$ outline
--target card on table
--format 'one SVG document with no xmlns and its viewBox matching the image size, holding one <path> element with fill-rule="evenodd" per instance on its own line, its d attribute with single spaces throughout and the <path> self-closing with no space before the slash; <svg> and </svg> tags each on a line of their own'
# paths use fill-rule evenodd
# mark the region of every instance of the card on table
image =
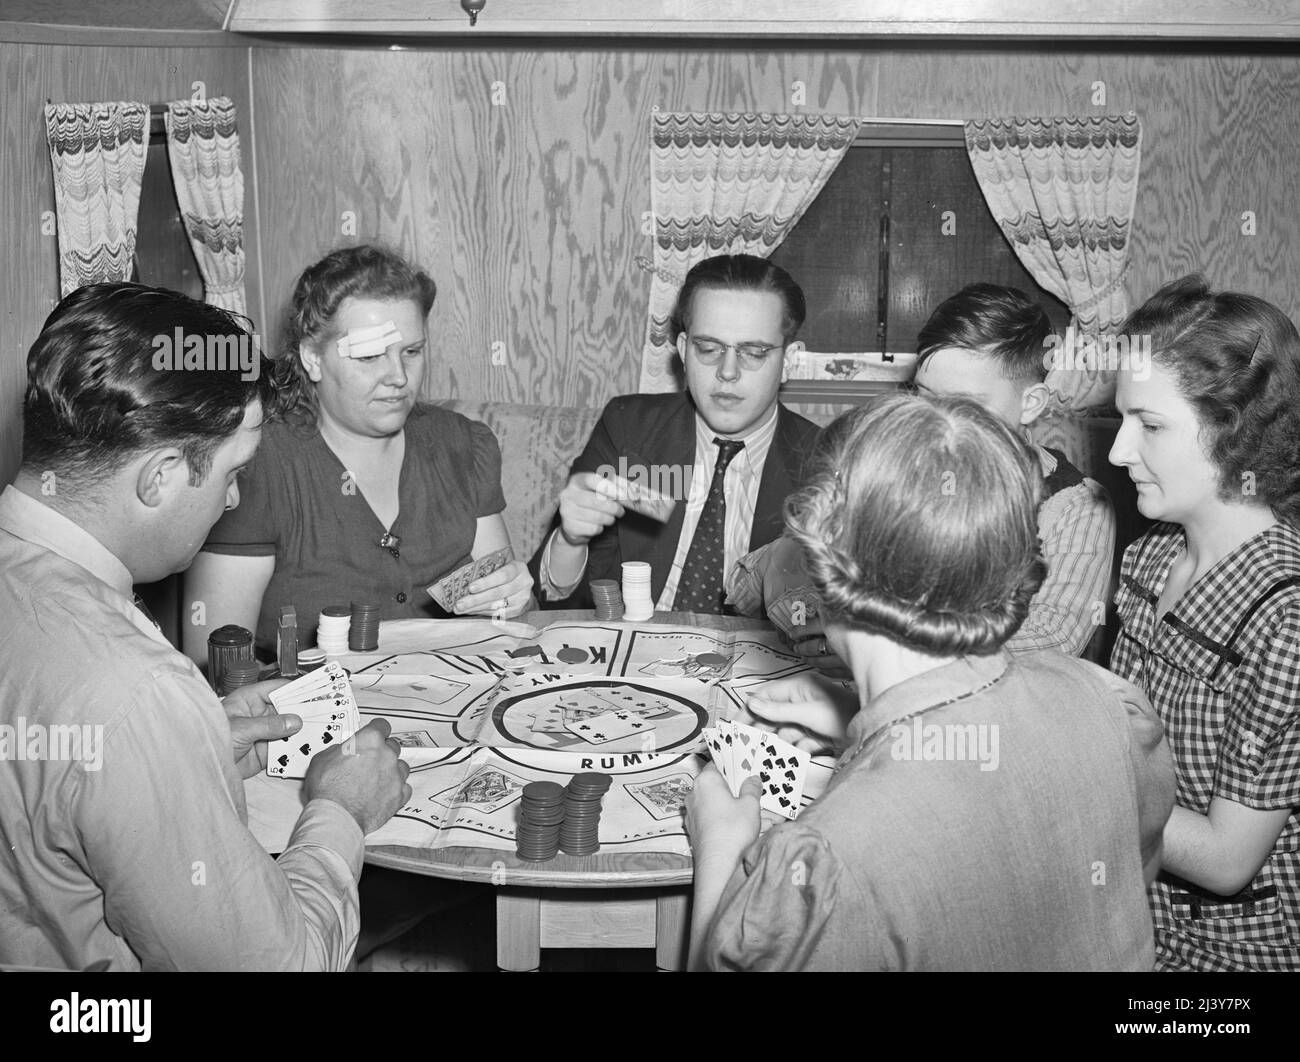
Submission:
<svg viewBox="0 0 1300 1062">
<path fill-rule="evenodd" d="M 468 586 L 481 577 L 503 567 L 514 559 L 511 547 L 507 546 L 483 557 L 472 561 L 448 574 L 428 587 L 427 591 L 444 611 L 452 612 L 457 601 L 466 594 Z"/>
<path fill-rule="evenodd" d="M 655 730 L 654 724 L 643 717 L 626 710 L 614 710 L 582 720 L 577 720 L 566 725 L 565 729 L 592 744 L 604 744 L 610 741 L 632 735 L 647 734 Z"/>
</svg>

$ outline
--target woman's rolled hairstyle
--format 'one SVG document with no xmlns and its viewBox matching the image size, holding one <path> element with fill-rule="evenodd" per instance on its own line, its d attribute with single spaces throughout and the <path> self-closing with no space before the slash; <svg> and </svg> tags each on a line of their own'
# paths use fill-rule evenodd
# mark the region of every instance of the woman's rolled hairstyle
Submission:
<svg viewBox="0 0 1300 1062">
<path fill-rule="evenodd" d="M 917 651 L 943 656 L 993 654 L 1019 628 L 1044 575 L 1036 517 L 1044 486 L 1041 465 L 1031 448 L 1009 427 L 971 401 L 898 394 L 880 397 L 842 417 L 824 435 L 808 486 L 786 501 L 786 527 L 805 549 L 811 573 L 831 618 L 893 639 Z"/>
</svg>

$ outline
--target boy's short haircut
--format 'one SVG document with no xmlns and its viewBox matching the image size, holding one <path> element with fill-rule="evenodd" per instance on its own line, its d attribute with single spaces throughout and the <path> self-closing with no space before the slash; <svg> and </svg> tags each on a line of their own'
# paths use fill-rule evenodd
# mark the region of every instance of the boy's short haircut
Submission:
<svg viewBox="0 0 1300 1062">
<path fill-rule="evenodd" d="M 935 308 L 918 335 L 918 367 L 938 350 L 953 347 L 984 354 L 998 362 L 1005 378 L 1041 382 L 1046 378 L 1049 349 L 1047 340 L 1052 331 L 1051 321 L 1042 307 L 1019 289 L 986 283 L 975 283 L 965 287 Z"/>
</svg>

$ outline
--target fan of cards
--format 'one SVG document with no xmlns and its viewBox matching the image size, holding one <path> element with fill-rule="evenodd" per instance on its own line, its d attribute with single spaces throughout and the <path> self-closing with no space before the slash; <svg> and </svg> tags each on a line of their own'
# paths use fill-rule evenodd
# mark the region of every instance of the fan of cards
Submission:
<svg viewBox="0 0 1300 1062">
<path fill-rule="evenodd" d="M 762 730 L 722 719 L 717 726 L 702 731 L 714 761 L 734 796 L 738 796 L 745 779 L 758 776 L 761 786 L 760 807 L 794 820 L 798 813 L 803 793 L 808 763 L 808 755 L 794 746 Z"/>
<path fill-rule="evenodd" d="M 359 710 L 347 674 L 338 662 L 331 662 L 273 691 L 268 697 L 280 714 L 294 714 L 302 719 L 302 728 L 289 738 L 268 743 L 266 773 L 274 777 L 296 779 L 304 778 L 310 761 L 315 755 L 348 739 L 360 728 Z"/>
<path fill-rule="evenodd" d="M 444 611 L 453 613 L 456 602 L 467 593 L 467 587 L 479 578 L 503 567 L 514 559 L 512 549 L 508 546 L 473 561 L 455 570 L 433 584 L 427 587 L 427 591 Z"/>
</svg>

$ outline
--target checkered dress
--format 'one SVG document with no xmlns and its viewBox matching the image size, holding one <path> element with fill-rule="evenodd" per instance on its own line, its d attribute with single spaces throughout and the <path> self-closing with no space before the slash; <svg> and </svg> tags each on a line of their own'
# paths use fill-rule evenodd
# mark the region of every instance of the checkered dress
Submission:
<svg viewBox="0 0 1300 1062">
<path fill-rule="evenodd" d="M 1157 597 L 1185 543 L 1181 526 L 1162 523 L 1125 550 L 1116 604 L 1122 627 L 1112 655 L 1111 670 L 1145 690 L 1165 725 L 1177 765 L 1177 804 L 1205 815 L 1214 796 L 1260 810 L 1293 809 L 1270 856 L 1248 888 L 1227 900 L 1163 875 L 1150 889 L 1157 939 L 1158 970 L 1300 970 L 1300 817 L 1295 810 L 1300 807 L 1300 532 L 1281 523 L 1251 538 L 1186 591 L 1173 610 L 1157 621 Z"/>
</svg>

